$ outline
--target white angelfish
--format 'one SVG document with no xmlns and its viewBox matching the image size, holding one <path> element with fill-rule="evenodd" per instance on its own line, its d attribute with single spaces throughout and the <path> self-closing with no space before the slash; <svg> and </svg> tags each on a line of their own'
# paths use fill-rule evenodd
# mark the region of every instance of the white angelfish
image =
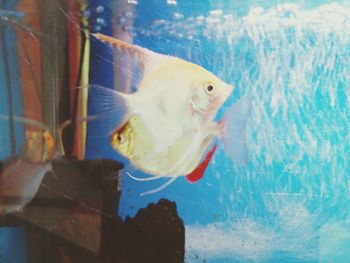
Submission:
<svg viewBox="0 0 350 263">
<path fill-rule="evenodd" d="M 112 147 L 128 159 L 137 168 L 155 177 L 171 177 L 186 176 L 192 182 L 196 181 L 201 178 L 216 148 L 213 144 L 216 137 L 221 137 L 224 131 L 228 131 L 224 126 L 225 121 L 215 122 L 214 118 L 221 107 L 233 91 L 233 86 L 226 83 L 202 67 L 179 58 L 156 53 L 147 49 L 126 43 L 120 40 L 100 34 L 92 34 L 98 39 L 109 44 L 115 51 L 132 57 L 137 65 L 134 69 L 133 82 L 137 87 L 137 91 L 131 94 L 127 94 L 99 86 L 89 86 L 89 101 L 97 112 L 97 116 L 104 121 L 103 125 L 111 138 Z"/>
</svg>

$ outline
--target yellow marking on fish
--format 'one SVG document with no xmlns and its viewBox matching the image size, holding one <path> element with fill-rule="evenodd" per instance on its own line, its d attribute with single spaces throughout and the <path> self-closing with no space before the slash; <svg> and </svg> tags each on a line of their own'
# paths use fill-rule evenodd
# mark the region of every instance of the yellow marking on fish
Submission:
<svg viewBox="0 0 350 263">
<path fill-rule="evenodd" d="M 26 140 L 24 148 L 24 152 L 22 152 L 22 157 L 32 162 L 45 162 L 51 160 L 53 156 L 55 148 L 55 143 L 53 138 L 51 134 L 47 129 L 42 131 L 26 131 L 25 136 Z"/>
<path fill-rule="evenodd" d="M 157 151 L 156 146 L 156 140 L 149 131 L 142 119 L 140 115 L 134 115 L 117 131 L 112 134 L 111 139 L 111 144 L 114 149 L 122 155 L 130 160 L 133 165 L 134 165 L 144 172 L 157 176 L 168 175 L 178 176 L 179 175 L 186 175 L 195 169 L 205 152 L 208 146 L 211 142 L 214 136 L 209 135 L 202 141 L 201 139 L 195 142 L 197 134 L 190 133 L 183 136 L 170 146 Z M 195 147 L 190 151 L 187 150 L 195 143 Z"/>
<path fill-rule="evenodd" d="M 111 139 L 111 144 L 113 148 L 125 157 L 133 161 L 137 161 L 143 158 L 152 151 L 154 143 L 154 139 L 145 127 L 145 125 L 139 115 L 133 115 L 124 125 L 119 130 L 112 134 Z"/>
</svg>

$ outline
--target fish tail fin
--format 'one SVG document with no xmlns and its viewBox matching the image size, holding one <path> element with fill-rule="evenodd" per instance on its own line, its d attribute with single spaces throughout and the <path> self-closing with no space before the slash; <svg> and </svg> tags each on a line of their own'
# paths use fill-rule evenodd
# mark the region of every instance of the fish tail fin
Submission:
<svg viewBox="0 0 350 263">
<path fill-rule="evenodd" d="M 246 96 L 235 103 L 228 109 L 222 124 L 223 126 L 222 135 L 221 133 L 224 149 L 227 155 L 235 164 L 240 165 L 248 165 L 248 151 L 247 144 L 246 131 L 247 121 L 251 110 L 252 100 L 251 96 Z"/>
<path fill-rule="evenodd" d="M 93 134 L 88 134 L 88 137 L 105 137 L 111 135 L 112 132 L 121 127 L 124 123 L 130 116 L 131 106 L 130 99 L 130 95 L 116 91 L 116 90 L 96 85 L 87 85 L 89 86 L 77 87 L 78 92 L 82 91 L 87 90 L 88 102 L 88 118 L 78 118 L 75 120 L 87 121 L 94 125 L 94 129 L 88 130 Z"/>
</svg>

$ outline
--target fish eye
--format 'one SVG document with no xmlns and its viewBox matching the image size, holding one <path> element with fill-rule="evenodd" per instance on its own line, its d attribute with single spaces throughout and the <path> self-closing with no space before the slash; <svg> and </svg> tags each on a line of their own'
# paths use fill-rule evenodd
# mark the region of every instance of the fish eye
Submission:
<svg viewBox="0 0 350 263">
<path fill-rule="evenodd" d="M 120 143 L 123 143 L 125 140 L 124 136 L 120 134 L 119 135 L 118 133 L 117 138 Z"/>
<path fill-rule="evenodd" d="M 213 85 L 208 85 L 207 87 L 207 91 L 211 92 L 211 90 L 212 92 L 214 88 Z"/>
</svg>

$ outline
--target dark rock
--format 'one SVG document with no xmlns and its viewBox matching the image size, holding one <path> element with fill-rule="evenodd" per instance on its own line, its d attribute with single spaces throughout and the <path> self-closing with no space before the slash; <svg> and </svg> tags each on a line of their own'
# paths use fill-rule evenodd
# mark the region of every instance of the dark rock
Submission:
<svg viewBox="0 0 350 263">
<path fill-rule="evenodd" d="M 124 257 L 122 262 L 139 263 L 161 263 L 165 262 L 170 263 L 177 263 L 184 262 L 185 229 L 182 221 L 179 217 L 177 212 L 176 203 L 163 199 L 156 204 L 151 204 L 146 208 L 140 209 L 135 218 L 128 218 L 126 219 L 120 232 L 123 237 L 116 242 L 120 245 L 120 250 L 118 253 Z"/>
</svg>

